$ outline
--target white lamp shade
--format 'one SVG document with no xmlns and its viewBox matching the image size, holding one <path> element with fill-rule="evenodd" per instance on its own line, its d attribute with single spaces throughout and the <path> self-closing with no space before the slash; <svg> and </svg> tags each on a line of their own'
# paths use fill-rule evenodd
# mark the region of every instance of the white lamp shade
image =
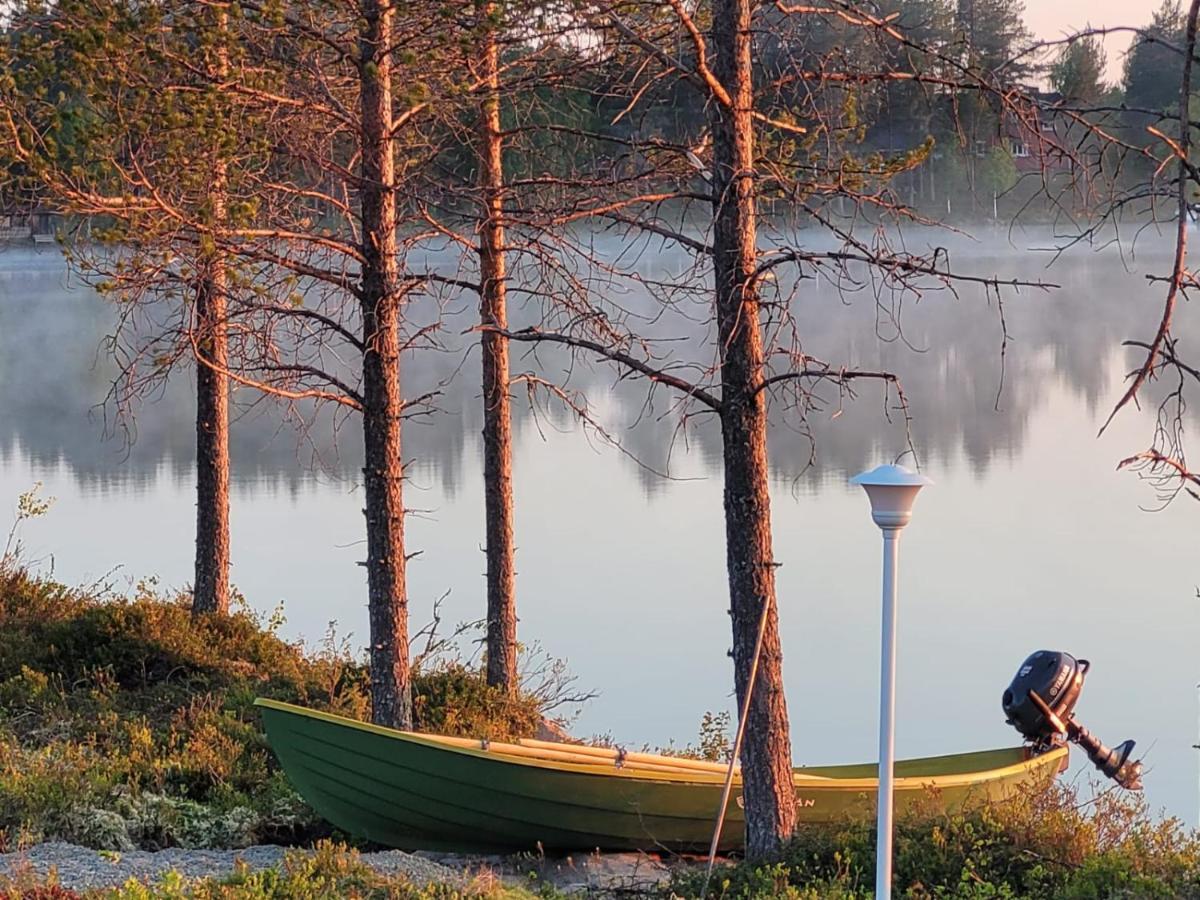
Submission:
<svg viewBox="0 0 1200 900">
<path fill-rule="evenodd" d="M 881 466 L 853 477 L 849 482 L 862 486 L 867 493 L 871 506 L 873 521 L 882 529 L 902 529 L 911 521 L 912 509 L 917 495 L 922 487 L 933 484 L 932 480 L 903 466 L 890 464 Z"/>
</svg>

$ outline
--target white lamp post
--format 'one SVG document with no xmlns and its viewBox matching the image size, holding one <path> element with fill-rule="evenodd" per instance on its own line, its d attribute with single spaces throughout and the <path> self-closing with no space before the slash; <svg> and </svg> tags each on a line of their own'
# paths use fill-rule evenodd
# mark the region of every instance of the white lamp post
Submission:
<svg viewBox="0 0 1200 900">
<path fill-rule="evenodd" d="M 892 868 L 895 678 L 896 619 L 895 614 L 899 532 L 910 522 L 915 498 L 922 487 L 933 483 L 929 478 L 898 465 L 883 465 L 855 476 L 850 482 L 864 487 L 870 501 L 873 521 L 882 530 L 884 545 L 883 568 L 881 671 L 879 752 L 876 899 L 891 900 Z"/>
</svg>

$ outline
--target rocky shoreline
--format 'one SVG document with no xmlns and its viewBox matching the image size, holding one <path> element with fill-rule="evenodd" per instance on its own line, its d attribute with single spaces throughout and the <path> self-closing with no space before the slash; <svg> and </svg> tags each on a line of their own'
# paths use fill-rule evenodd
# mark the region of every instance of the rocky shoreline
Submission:
<svg viewBox="0 0 1200 900">
<path fill-rule="evenodd" d="M 237 850 L 166 849 L 159 851 L 101 851 L 63 842 L 45 842 L 14 853 L 0 854 L 0 882 L 32 877 L 42 881 L 52 878 L 62 887 L 75 891 L 120 886 L 132 880 L 152 885 L 172 871 L 188 880 L 226 877 L 242 865 L 254 871 L 279 867 L 289 852 L 310 852 L 274 845 L 259 845 Z M 506 880 L 529 884 L 530 873 L 564 891 L 583 893 L 653 889 L 669 876 L 669 865 L 656 857 L 637 853 L 595 854 L 572 857 L 487 857 L 385 850 L 360 853 L 361 861 L 383 875 L 404 877 L 417 884 L 438 883 L 461 884 L 479 872 L 489 871 Z"/>
</svg>

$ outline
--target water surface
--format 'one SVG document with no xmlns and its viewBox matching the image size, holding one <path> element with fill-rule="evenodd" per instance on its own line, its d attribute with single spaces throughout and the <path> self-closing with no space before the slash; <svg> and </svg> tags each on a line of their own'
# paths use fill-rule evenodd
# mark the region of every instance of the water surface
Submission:
<svg viewBox="0 0 1200 900">
<path fill-rule="evenodd" d="M 913 442 L 936 486 L 923 493 L 902 547 L 897 747 L 903 756 L 1012 744 L 999 697 L 1023 656 L 1040 647 L 1063 648 L 1094 662 L 1079 713 L 1109 743 L 1133 736 L 1147 753 L 1147 796 L 1152 806 L 1196 823 L 1197 811 L 1197 540 L 1200 510 L 1188 499 L 1153 514 L 1154 491 L 1114 464 L 1148 443 L 1151 413 L 1125 412 L 1102 438 L 1095 437 L 1133 360 L 1119 341 L 1149 335 L 1161 297 L 1144 273 L 1163 269 L 1165 246 L 1145 242 L 1134 260 L 1112 251 L 1071 253 L 1043 273 L 1044 258 L 993 240 L 960 248 L 970 267 L 1012 278 L 1044 277 L 1063 286 L 1050 293 L 1024 290 L 1004 300 L 1009 339 L 1002 359 L 998 308 L 980 290 L 928 294 L 905 309 L 903 341 L 880 318 L 870 290 L 843 297 L 830 284 L 803 283 L 797 308 L 805 350 L 830 362 L 898 370 L 911 403 Z M 599 691 L 573 725 L 579 734 L 606 733 L 633 746 L 692 741 L 704 711 L 732 708 L 718 434 L 699 416 L 683 431 L 664 392 L 647 407 L 644 385 L 618 383 L 604 366 L 576 366 L 568 383 L 590 393 L 594 410 L 623 453 L 558 409 L 534 415 L 521 394 L 517 404 L 515 475 L 521 637 L 567 659 L 581 686 Z M 99 343 L 113 323 L 113 309 L 69 276 L 53 252 L 0 251 L 0 502 L 7 504 L 36 480 L 57 500 L 51 514 L 23 531 L 28 554 L 65 581 L 128 583 L 148 575 L 175 589 L 190 581 L 193 519 L 191 386 L 186 372 L 136 415 L 136 441 L 113 437 L 102 406 L 112 374 Z M 874 758 L 877 707 L 879 541 L 862 495 L 846 478 L 905 450 L 903 421 L 875 385 L 863 385 L 852 403 L 825 389 L 826 406 L 801 427 L 779 407 L 771 436 L 774 528 L 786 680 L 797 762 L 820 763 Z M 253 606 L 266 612 L 283 603 L 287 634 L 316 641 L 331 621 L 361 645 L 367 628 L 356 421 L 343 422 L 339 438 L 321 421 L 302 438 L 269 409 L 246 412 L 233 426 L 233 578 Z M 442 382 L 462 363 L 462 377 L 445 389 L 440 414 L 406 429 L 409 482 L 412 620 L 415 628 L 429 620 L 438 597 L 446 625 L 482 616 L 484 571 L 477 360 L 463 339 L 408 363 L 409 392 Z M 567 359 L 521 354 L 512 367 L 566 377 Z M 663 253 L 642 262 L 653 271 L 682 272 L 684 261 Z M 707 325 L 656 325 L 698 343 Z M 1182 322 L 1184 346 L 1199 335 Z"/>
</svg>

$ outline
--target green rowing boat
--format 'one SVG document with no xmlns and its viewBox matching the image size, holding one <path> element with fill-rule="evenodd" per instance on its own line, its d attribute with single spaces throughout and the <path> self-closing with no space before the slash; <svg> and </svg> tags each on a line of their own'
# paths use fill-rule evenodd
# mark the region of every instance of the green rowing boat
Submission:
<svg viewBox="0 0 1200 900">
<path fill-rule="evenodd" d="M 450 849 L 480 851 L 549 849 L 698 851 L 708 848 L 724 781 L 725 765 L 609 749 L 536 741 L 505 744 L 402 732 L 271 700 L 258 699 L 268 738 L 288 777 L 304 798 L 330 823 L 358 837 L 401 849 Z M 1051 780 L 1067 766 L 1066 746 L 1036 756 L 1023 747 L 902 761 L 896 763 L 896 805 L 901 810 L 926 800 L 946 809 L 1000 798 Z M 877 783 L 875 764 L 796 768 L 795 779 L 799 823 L 829 821 L 847 816 L 872 814 Z M 726 852 L 741 849 L 745 822 L 740 805 L 740 779 L 736 778 L 719 848 Z"/>
</svg>

